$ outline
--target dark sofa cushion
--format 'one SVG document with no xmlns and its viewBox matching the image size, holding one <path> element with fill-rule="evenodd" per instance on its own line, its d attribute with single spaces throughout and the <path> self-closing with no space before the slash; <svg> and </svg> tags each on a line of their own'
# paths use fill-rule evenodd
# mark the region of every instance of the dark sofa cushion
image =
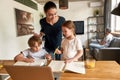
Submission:
<svg viewBox="0 0 120 80">
<path fill-rule="evenodd" d="M 114 38 L 111 42 L 109 46 L 110 47 L 120 47 L 120 38 L 114 37 Z"/>
</svg>

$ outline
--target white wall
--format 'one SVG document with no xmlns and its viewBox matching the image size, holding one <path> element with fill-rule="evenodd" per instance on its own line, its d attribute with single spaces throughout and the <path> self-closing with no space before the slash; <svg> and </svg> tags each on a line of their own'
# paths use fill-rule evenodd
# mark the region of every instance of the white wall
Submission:
<svg viewBox="0 0 120 80">
<path fill-rule="evenodd" d="M 13 0 L 1 0 L 0 3 L 0 59 L 13 59 L 15 55 L 19 53 L 20 51 L 25 49 L 28 48 L 27 41 L 30 36 L 33 36 L 31 35 L 27 35 L 19 37 L 17 37 L 16 32 L 16 25 L 15 12 L 14 8 L 20 9 L 25 11 L 33 13 L 34 17 L 34 22 L 35 32 L 39 32 L 40 29 L 39 24 L 39 11 L 35 10 L 31 8 L 21 4 Z"/>
<path fill-rule="evenodd" d="M 89 2 L 91 1 L 79 1 L 75 2 L 69 2 L 69 8 L 65 10 L 60 10 L 59 8 L 58 13 L 58 14 L 65 17 L 67 21 L 68 20 L 79 21 L 84 21 L 84 35 L 78 35 L 76 36 L 80 37 L 82 42 L 84 46 L 87 46 L 87 17 L 92 16 L 94 11 L 94 8 L 90 8 L 89 6 Z"/>
<path fill-rule="evenodd" d="M 25 49 L 28 48 L 27 42 L 28 38 L 32 35 L 28 35 L 19 37 L 16 36 L 16 26 L 15 13 L 14 8 L 20 9 L 26 11 L 30 12 L 34 14 L 34 22 L 35 32 L 39 33 L 40 28 L 39 23 L 40 15 L 39 17 L 40 12 L 43 12 L 43 5 L 40 5 L 39 7 L 39 11 L 35 10 L 31 8 L 21 4 L 13 0 L 1 0 L 0 5 L 0 12 L 1 10 L 0 15 L 0 59 L 13 59 L 15 55 L 17 55 L 20 51 Z M 86 46 L 87 35 L 86 30 L 87 32 L 87 17 L 93 15 L 93 12 L 94 8 L 90 8 L 88 5 L 89 1 L 78 1 L 76 2 L 70 2 L 69 5 L 69 9 L 63 10 L 58 9 L 58 13 L 60 16 L 64 16 L 66 19 L 67 20 L 72 20 L 74 21 L 81 20 L 85 21 L 85 34 L 83 35 L 79 35 L 79 38 L 80 36 L 82 42 L 84 43 L 82 44 Z M 58 7 L 58 4 L 57 5 Z"/>
</svg>

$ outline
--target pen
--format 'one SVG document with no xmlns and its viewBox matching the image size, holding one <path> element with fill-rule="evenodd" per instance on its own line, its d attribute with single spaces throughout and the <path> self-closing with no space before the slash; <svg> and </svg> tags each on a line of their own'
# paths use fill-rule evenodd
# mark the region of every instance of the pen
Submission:
<svg viewBox="0 0 120 80">
<path fill-rule="evenodd" d="M 57 50 L 59 47 L 59 46 L 55 49 L 54 54 L 54 61 L 55 59 L 55 54 Z"/>
<path fill-rule="evenodd" d="M 56 52 L 59 47 L 59 46 L 55 49 L 54 54 L 54 56 Z"/>
</svg>

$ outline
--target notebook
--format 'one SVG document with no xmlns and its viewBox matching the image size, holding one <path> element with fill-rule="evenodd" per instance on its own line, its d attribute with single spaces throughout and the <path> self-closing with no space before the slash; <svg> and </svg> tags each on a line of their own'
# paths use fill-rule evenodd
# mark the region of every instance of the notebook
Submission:
<svg viewBox="0 0 120 80">
<path fill-rule="evenodd" d="M 85 66 L 84 62 L 78 61 L 64 64 L 66 63 L 63 61 L 56 61 L 52 60 L 48 66 L 51 67 L 53 73 L 54 72 L 62 72 L 69 71 L 82 74 L 85 74 Z"/>
<path fill-rule="evenodd" d="M 4 66 L 6 70 L 12 79 L 13 80 L 54 80 L 53 75 L 53 74 L 50 67 L 46 66 L 41 66 L 43 67 L 39 66 L 18 66 L 10 65 L 6 65 Z"/>
<path fill-rule="evenodd" d="M 17 61 L 14 65 L 19 66 L 43 66 L 47 64 L 47 60 L 45 59 L 37 59 L 39 60 L 34 60 L 34 62 L 30 63 L 21 61 Z"/>
</svg>

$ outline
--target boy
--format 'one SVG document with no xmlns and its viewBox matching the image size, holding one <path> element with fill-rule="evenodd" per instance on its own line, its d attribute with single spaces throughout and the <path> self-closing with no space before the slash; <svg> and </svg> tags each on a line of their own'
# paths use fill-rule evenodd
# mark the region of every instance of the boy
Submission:
<svg viewBox="0 0 120 80">
<path fill-rule="evenodd" d="M 34 59 L 42 59 L 46 58 L 50 60 L 51 58 L 52 57 L 48 54 L 47 53 L 44 49 L 41 48 L 42 41 L 41 41 L 39 37 L 33 36 L 29 38 L 31 39 L 28 40 L 28 44 L 30 48 L 29 48 L 25 50 L 20 52 L 19 54 L 15 56 L 14 60 L 17 61 L 31 62 L 34 62 Z"/>
</svg>

